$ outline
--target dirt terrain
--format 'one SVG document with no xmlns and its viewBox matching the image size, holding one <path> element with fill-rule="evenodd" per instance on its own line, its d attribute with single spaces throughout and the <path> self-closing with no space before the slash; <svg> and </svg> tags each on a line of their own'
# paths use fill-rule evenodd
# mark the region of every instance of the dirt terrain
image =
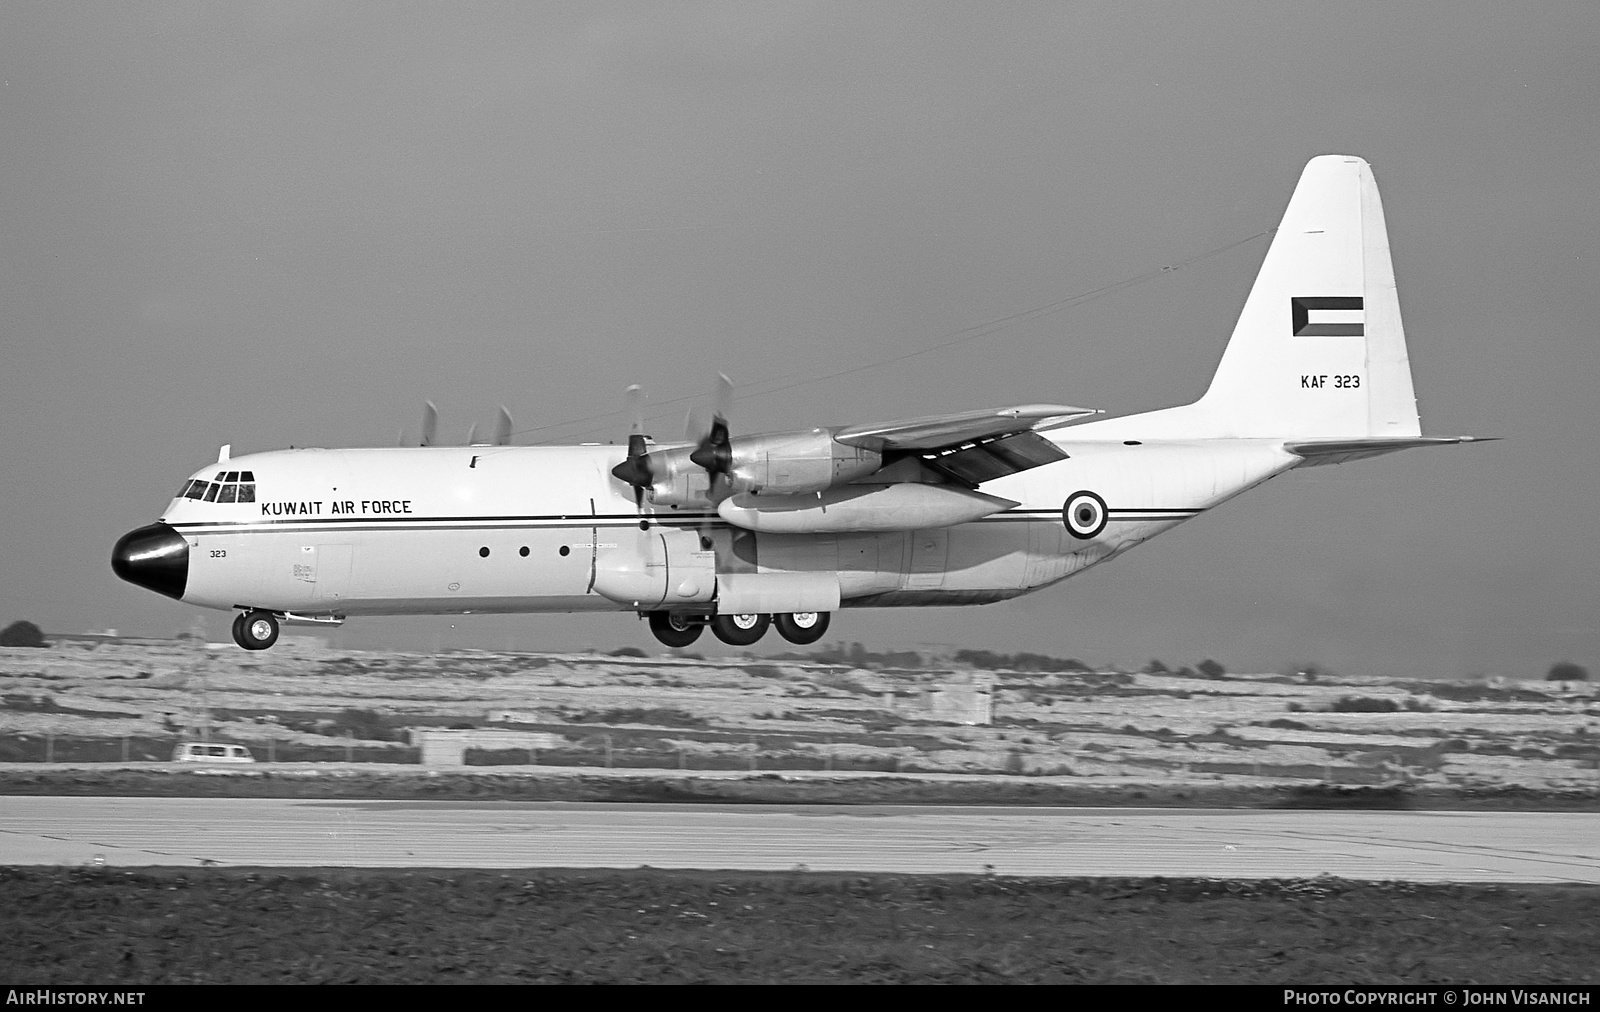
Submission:
<svg viewBox="0 0 1600 1012">
<path fill-rule="evenodd" d="M 0 650 L 0 793 L 647 801 L 1600 809 L 1600 707 L 1592 686 L 1503 682 L 1455 683 L 1343 677 L 1311 672 L 1203 677 L 1195 673 L 1095 671 L 1028 658 L 1025 670 L 900 655 L 698 659 L 464 651 L 435 655 L 343 651 L 292 638 L 265 656 L 202 643 L 75 637 L 43 650 Z M 975 877 L 552 870 L 544 872 L 179 870 L 0 869 L 0 976 L 13 983 L 452 982 L 880 982 L 1579 983 L 1595 981 L 1591 887 L 1415 886 L 1400 883 L 1057 880 Z M 546 749 L 468 751 L 465 768 L 422 768 L 413 728 L 512 728 L 552 735 Z M 165 762 L 178 740 L 242 742 L 267 763 L 216 769 Z M 964 723 L 988 705 L 991 723 Z"/>
<path fill-rule="evenodd" d="M 173 983 L 864 982 L 1019 983 L 1582 983 L 1597 977 L 1591 915 L 1600 890 L 1580 887 L 1413 886 L 1324 880 L 1256 883 L 676 872 L 222 871 L 0 870 L 0 976 L 15 985 Z"/>
<path fill-rule="evenodd" d="M 171 790 L 173 743 L 202 737 L 247 745 L 261 761 L 248 777 L 277 791 L 297 781 L 328 790 L 332 767 L 292 774 L 290 763 L 418 764 L 414 730 L 433 727 L 518 729 L 549 734 L 546 748 L 468 750 L 463 789 L 478 791 L 536 767 L 659 769 L 674 783 L 696 783 L 696 771 L 880 773 L 874 787 L 785 785 L 767 776 L 765 789 L 823 801 L 865 789 L 878 802 L 887 781 L 918 799 L 930 798 L 929 780 L 893 774 L 1000 778 L 982 793 L 1052 803 L 1210 799 L 1338 797 L 1338 788 L 1367 787 L 1418 799 L 1548 798 L 1561 808 L 1600 790 L 1600 704 L 1593 685 L 1538 682 L 1453 682 L 1341 677 L 1313 671 L 1206 677 L 1193 673 L 1092 671 L 1067 660 L 1064 670 L 993 670 L 903 654 L 858 656 L 852 664 L 839 648 L 812 656 L 715 659 L 460 651 L 437 655 L 330 650 L 315 639 L 288 639 L 264 655 L 203 642 L 61 637 L 50 649 L 0 649 L 0 764 L 25 763 L 0 774 L 0 790 L 36 790 L 46 762 L 96 765 L 122 789 Z M 653 789 L 599 779 L 604 794 L 648 797 Z M 688 791 L 712 799 L 749 791 L 716 783 Z M 80 768 L 69 780 L 83 786 L 98 779 Z M 385 775 L 382 789 L 418 790 Z M 991 723 L 964 723 L 989 710 Z"/>
</svg>

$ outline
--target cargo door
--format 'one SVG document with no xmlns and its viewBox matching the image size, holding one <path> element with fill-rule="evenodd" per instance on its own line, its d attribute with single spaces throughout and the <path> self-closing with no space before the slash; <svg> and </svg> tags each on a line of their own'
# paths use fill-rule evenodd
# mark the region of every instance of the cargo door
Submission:
<svg viewBox="0 0 1600 1012">
<path fill-rule="evenodd" d="M 354 546 L 347 544 L 323 544 L 311 547 L 310 557 L 312 561 L 314 591 L 313 600 L 328 607 L 332 607 L 346 600 L 349 595 Z M 307 554 L 303 548 L 302 555 Z"/>
</svg>

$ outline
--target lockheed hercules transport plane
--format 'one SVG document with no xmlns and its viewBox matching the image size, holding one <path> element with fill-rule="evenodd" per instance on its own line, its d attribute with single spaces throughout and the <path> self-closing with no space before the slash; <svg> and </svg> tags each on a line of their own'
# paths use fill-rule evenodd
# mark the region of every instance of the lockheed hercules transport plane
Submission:
<svg viewBox="0 0 1600 1012">
<path fill-rule="evenodd" d="M 1291 468 L 1347 462 L 1409 448 L 1471 441 L 1471 437 L 1422 437 L 1382 208 L 1370 166 L 1358 157 L 1328 155 L 1307 164 L 1206 394 L 1193 404 L 1119 418 L 1081 421 L 1096 412 L 1059 405 L 1025 405 L 892 422 L 733 436 L 721 410 L 698 441 L 655 443 L 637 425 L 626 446 L 511 447 L 506 415 L 493 444 L 362 449 L 296 449 L 220 458 L 189 477 L 157 522 L 124 535 L 113 548 L 113 569 L 120 578 L 186 603 L 236 612 L 232 636 L 246 650 L 270 648 L 283 621 L 337 624 L 352 615 L 634 611 L 668 647 L 687 647 L 708 627 L 726 644 L 752 645 L 773 625 L 791 643 L 815 643 L 838 608 L 988 604 L 1036 591 L 1105 561 Z"/>
</svg>

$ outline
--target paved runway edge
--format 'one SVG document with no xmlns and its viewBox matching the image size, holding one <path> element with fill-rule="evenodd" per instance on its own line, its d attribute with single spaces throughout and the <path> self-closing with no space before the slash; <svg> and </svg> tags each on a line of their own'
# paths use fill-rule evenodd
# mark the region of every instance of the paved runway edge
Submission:
<svg viewBox="0 0 1600 1012">
<path fill-rule="evenodd" d="M 1242 782 L 1153 782 L 1136 778 L 1037 776 L 978 774 L 793 771 L 678 771 L 537 766 L 462 767 L 440 770 L 417 766 L 362 763 L 280 763 L 231 768 L 188 767 L 156 762 L 120 764 L 0 763 L 0 796 L 55 795 L 81 796 L 480 799 L 531 801 L 578 801 L 821 804 L 989 804 L 1110 807 L 1557 811 L 1600 811 L 1600 788 L 1555 790 L 1522 785 L 1441 786 L 1398 783 L 1385 786 L 1314 784 L 1259 778 Z"/>
<path fill-rule="evenodd" d="M 490 800 L 36 797 L 0 796 L 0 865 L 437 868 L 675 868 L 1070 877 L 1342 878 L 1362 881 L 1600 883 L 1600 813 L 1305 811 L 1147 808 L 1100 809 L 998 806 L 585 804 Z"/>
</svg>

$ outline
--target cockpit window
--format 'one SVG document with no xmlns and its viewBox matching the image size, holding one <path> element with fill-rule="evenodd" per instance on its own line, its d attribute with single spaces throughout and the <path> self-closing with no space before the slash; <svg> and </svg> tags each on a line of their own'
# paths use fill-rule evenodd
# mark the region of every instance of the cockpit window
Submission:
<svg viewBox="0 0 1600 1012">
<path fill-rule="evenodd" d="M 214 482 L 199 478 L 189 480 L 177 497 L 219 503 L 252 503 L 256 501 L 253 471 L 236 472 L 218 472 Z"/>
</svg>

